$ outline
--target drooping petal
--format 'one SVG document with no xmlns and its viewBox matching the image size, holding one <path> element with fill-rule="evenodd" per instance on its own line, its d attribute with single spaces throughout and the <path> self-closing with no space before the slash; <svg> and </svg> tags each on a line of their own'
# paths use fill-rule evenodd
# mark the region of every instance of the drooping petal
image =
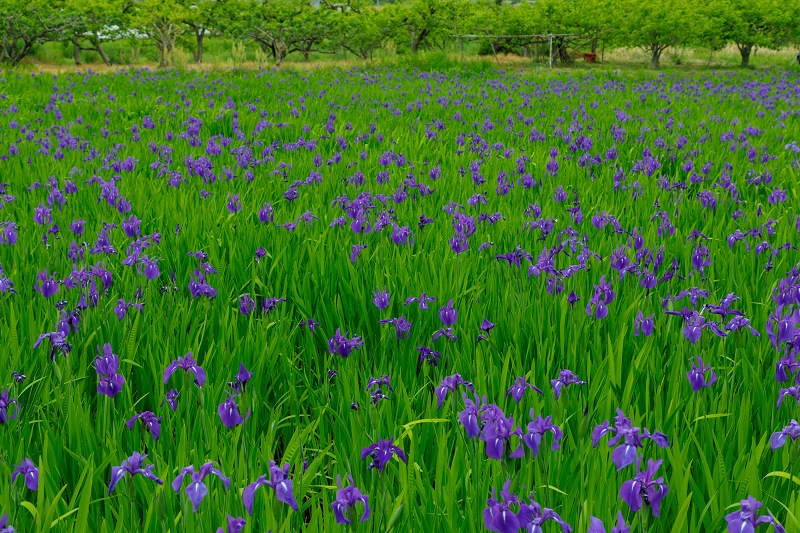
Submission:
<svg viewBox="0 0 800 533">
<path fill-rule="evenodd" d="M 286 479 L 277 483 L 275 487 L 276 496 L 277 500 L 286 504 L 297 512 L 299 509 L 294 496 L 293 491 L 292 480 Z"/>
<path fill-rule="evenodd" d="M 192 481 L 187 487 L 185 491 L 193 505 L 193 512 L 197 513 L 196 512 L 199 505 L 207 494 L 208 490 L 206 486 L 203 482 L 199 481 Z"/>
<path fill-rule="evenodd" d="M 252 515 L 252 510 L 254 502 L 254 497 L 256 490 L 267 483 L 266 476 L 260 476 L 257 480 L 246 487 L 243 492 L 243 504 L 249 515 Z"/>
<path fill-rule="evenodd" d="M 111 479 L 109 483 L 109 489 L 107 495 L 110 495 L 119 481 L 121 481 L 124 476 L 126 472 L 127 461 L 123 461 L 122 465 L 118 467 L 112 467 Z"/>
</svg>

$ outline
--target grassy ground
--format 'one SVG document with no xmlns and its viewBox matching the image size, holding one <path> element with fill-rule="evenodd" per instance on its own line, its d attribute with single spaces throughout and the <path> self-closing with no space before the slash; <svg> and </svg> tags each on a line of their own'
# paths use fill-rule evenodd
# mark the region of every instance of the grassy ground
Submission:
<svg viewBox="0 0 800 533">
<path fill-rule="evenodd" d="M 467 42 L 463 58 L 456 42 L 443 51 L 421 52 L 416 55 L 381 49 L 377 51 L 373 61 L 365 61 L 341 51 L 331 54 L 312 53 L 308 60 L 298 53 L 294 53 L 284 60 L 283 67 L 298 70 L 311 70 L 321 68 L 342 69 L 390 66 L 416 67 L 425 70 L 441 70 L 465 63 L 473 70 L 499 68 L 508 69 L 539 70 L 549 68 L 543 55 L 539 61 L 512 54 L 501 54 L 497 56 L 479 56 L 477 42 Z M 715 52 L 702 48 L 669 48 L 662 56 L 659 70 L 667 72 L 684 72 L 740 68 L 742 58 L 734 44 Z M 230 39 L 206 38 L 204 60 L 200 66 L 194 63 L 189 49 L 179 46 L 173 56 L 173 66 L 195 69 L 227 69 L 238 68 L 254 69 L 273 63 L 259 64 L 256 60 L 256 45 L 245 46 L 246 55 L 243 62 L 234 62 L 232 57 L 233 43 Z M 153 45 L 143 42 L 133 44 L 126 41 L 107 43 L 103 48 L 115 65 L 109 67 L 101 62 L 99 56 L 93 52 L 81 52 L 82 67 L 101 72 L 118 69 L 121 64 L 156 69 L 158 65 L 158 52 Z M 597 63 L 584 62 L 579 52 L 572 70 L 618 71 L 640 73 L 648 69 L 649 58 L 645 52 L 636 48 L 606 48 L 597 48 Z M 55 43 L 48 43 L 39 47 L 23 68 L 48 72 L 67 72 L 75 69 L 71 46 Z M 750 59 L 750 69 L 789 68 L 796 51 L 792 48 L 786 47 L 778 50 L 756 49 Z"/>
</svg>

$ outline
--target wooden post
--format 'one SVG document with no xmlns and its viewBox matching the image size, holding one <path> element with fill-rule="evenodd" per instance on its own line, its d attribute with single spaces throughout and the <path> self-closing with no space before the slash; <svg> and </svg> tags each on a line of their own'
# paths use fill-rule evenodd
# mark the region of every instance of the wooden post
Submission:
<svg viewBox="0 0 800 533">
<path fill-rule="evenodd" d="M 552 51 L 552 34 L 550 34 L 549 37 L 549 67 L 552 68 L 552 60 L 553 56 Z"/>
<path fill-rule="evenodd" d="M 605 45 L 604 39 L 602 43 L 601 58 L 601 62 L 605 61 L 604 60 L 604 43 Z"/>
<path fill-rule="evenodd" d="M 490 39 L 490 43 L 498 66 L 500 65 L 499 63 L 499 59 L 498 59 L 494 44 L 493 39 Z"/>
<path fill-rule="evenodd" d="M 461 56 L 461 61 L 464 62 L 464 41 L 463 36 L 458 40 L 460 40 Z"/>
</svg>

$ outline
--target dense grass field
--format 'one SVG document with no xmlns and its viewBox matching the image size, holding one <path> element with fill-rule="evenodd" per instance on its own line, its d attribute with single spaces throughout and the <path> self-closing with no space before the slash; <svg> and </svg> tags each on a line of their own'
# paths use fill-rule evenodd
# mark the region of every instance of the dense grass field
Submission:
<svg viewBox="0 0 800 533">
<path fill-rule="evenodd" d="M 0 82 L 0 454 L 0 512 L 17 531 L 177 532 L 356 531 L 611 531 L 620 516 L 633 532 L 744 531 L 756 499 L 767 528 L 800 531 L 797 359 L 800 346 L 800 198 L 798 187 L 800 76 L 782 71 L 627 77 L 609 74 L 533 76 L 498 71 L 374 69 L 333 72 L 244 71 L 212 72 L 127 70 L 60 75 L 3 72 Z"/>
</svg>

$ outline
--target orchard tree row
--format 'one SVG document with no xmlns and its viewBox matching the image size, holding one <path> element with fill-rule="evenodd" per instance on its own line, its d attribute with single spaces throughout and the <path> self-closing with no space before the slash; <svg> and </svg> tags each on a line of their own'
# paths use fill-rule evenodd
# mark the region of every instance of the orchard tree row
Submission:
<svg viewBox="0 0 800 533">
<path fill-rule="evenodd" d="M 313 53 L 332 53 L 344 50 L 361 59 L 371 59 L 376 51 L 390 42 L 398 51 L 416 53 L 422 49 L 443 49 L 453 43 L 454 36 L 467 34 L 483 36 L 493 50 L 529 53 L 539 34 L 574 34 L 573 45 L 580 44 L 594 51 L 599 41 L 610 46 L 640 47 L 648 53 L 651 68 L 657 68 L 662 53 L 671 46 L 702 46 L 713 51 L 734 43 L 741 53 L 742 66 L 747 66 L 754 47 L 775 48 L 798 42 L 800 35 L 800 3 L 777 0 L 710 0 L 704 3 L 691 0 L 593 0 L 521 0 L 511 3 L 500 0 L 410 0 L 390 3 L 385 0 L 0 0 L 0 63 L 16 65 L 43 42 L 71 43 L 76 63 L 80 65 L 80 51 L 94 50 L 107 64 L 112 64 L 103 47 L 106 43 L 121 39 L 145 41 L 159 49 L 161 66 L 167 66 L 177 42 L 190 49 L 195 63 L 202 63 L 205 37 L 225 37 L 257 44 L 260 52 L 278 65 L 294 51 L 307 58 Z"/>
</svg>

